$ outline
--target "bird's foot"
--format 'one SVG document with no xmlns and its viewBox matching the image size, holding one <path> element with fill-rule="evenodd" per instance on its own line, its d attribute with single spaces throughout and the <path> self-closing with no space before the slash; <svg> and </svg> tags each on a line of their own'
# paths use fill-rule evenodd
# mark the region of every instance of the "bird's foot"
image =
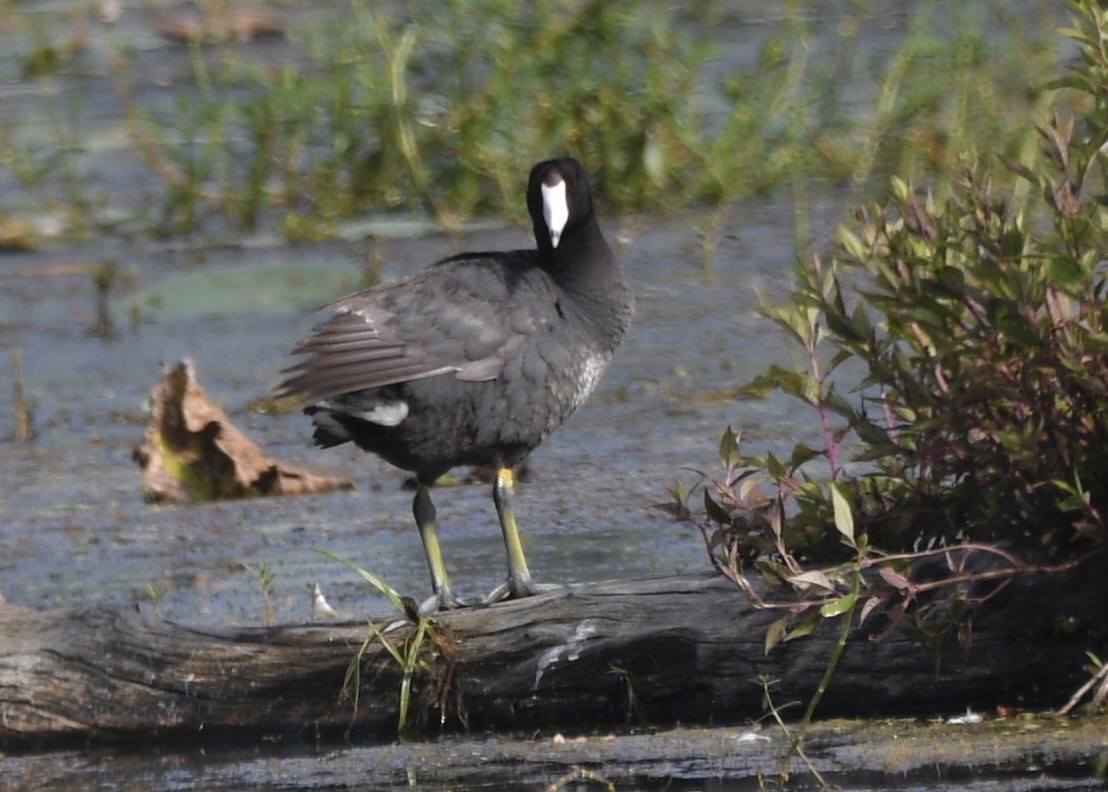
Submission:
<svg viewBox="0 0 1108 792">
<path fill-rule="evenodd" d="M 426 616 L 438 612 L 454 610 L 468 607 L 472 607 L 474 603 L 458 598 L 451 592 L 445 591 L 443 592 L 437 592 L 424 600 L 418 607 L 418 616 Z"/>
<path fill-rule="evenodd" d="M 511 581 L 506 580 L 491 591 L 481 602 L 481 606 L 488 606 L 505 600 L 522 598 L 535 595 L 540 593 L 564 589 L 564 585 L 556 584 L 538 584 L 529 581 L 525 586 L 512 586 Z"/>
</svg>

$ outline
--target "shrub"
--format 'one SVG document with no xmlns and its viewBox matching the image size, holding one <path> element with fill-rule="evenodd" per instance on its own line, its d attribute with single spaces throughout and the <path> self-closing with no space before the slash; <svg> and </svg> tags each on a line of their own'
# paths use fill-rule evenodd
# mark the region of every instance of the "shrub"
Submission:
<svg viewBox="0 0 1108 792">
<path fill-rule="evenodd" d="M 1044 557 L 1058 569 L 1108 548 L 1108 322 L 1104 263 L 1108 258 L 1104 149 L 1108 136 L 1108 24 L 1096 3 L 1080 2 L 1078 27 L 1064 32 L 1080 46 L 1080 63 L 1053 87 L 1074 90 L 1081 115 L 1068 122 L 1053 114 L 1041 129 L 1043 155 L 1032 167 L 984 156 L 964 162 L 944 199 L 894 178 L 888 203 L 864 207 L 841 228 L 830 256 L 815 256 L 799 265 L 791 304 L 766 311 L 805 352 L 808 370 L 769 369 L 753 386 L 779 389 L 812 407 L 822 429 L 823 448 L 795 447 L 788 458 L 745 456 L 730 428 L 721 442 L 722 477 L 705 479 L 703 511 L 687 506 L 689 492 L 681 487 L 669 509 L 702 527 L 713 561 L 761 603 L 744 567 L 756 563 L 770 584 L 785 582 L 810 596 L 806 605 L 792 609 L 817 619 L 900 597 L 899 616 L 918 593 L 944 583 L 913 584 L 908 567 L 934 546 L 963 548 L 945 555 L 949 579 L 981 574 L 980 553 L 992 554 L 986 578 L 1043 570 Z M 967 609 L 943 607 L 943 629 L 954 625 Z M 965 590 L 951 586 L 950 599 L 973 604 Z M 771 644 L 785 635 L 786 616 L 766 640 Z"/>
</svg>

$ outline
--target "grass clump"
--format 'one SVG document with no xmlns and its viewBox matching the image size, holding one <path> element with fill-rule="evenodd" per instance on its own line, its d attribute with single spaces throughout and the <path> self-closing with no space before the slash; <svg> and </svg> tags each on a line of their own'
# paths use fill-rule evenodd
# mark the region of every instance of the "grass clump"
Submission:
<svg viewBox="0 0 1108 792">
<path fill-rule="evenodd" d="M 269 627 L 274 625 L 274 615 L 272 591 L 276 576 L 275 571 L 262 561 L 253 566 L 244 562 L 241 567 L 254 576 L 261 590 L 263 601 L 263 614 L 265 626 Z"/>
<path fill-rule="evenodd" d="M 340 696 L 353 703 L 352 725 L 357 716 L 361 696 L 363 668 L 370 671 L 367 656 L 375 645 L 380 645 L 400 670 L 401 678 L 398 694 L 397 735 L 402 738 L 408 734 L 413 725 L 411 721 L 413 696 L 420 682 L 424 683 L 420 703 L 426 708 L 416 714 L 419 721 L 424 722 L 428 710 L 436 707 L 445 723 L 449 697 L 457 693 L 452 689 L 454 666 L 454 642 L 447 628 L 431 617 L 421 614 L 416 602 L 401 596 L 379 576 L 332 552 L 322 549 L 317 551 L 323 556 L 347 566 L 388 599 L 403 619 L 382 626 L 368 621 L 369 632 L 348 666 Z M 389 634 L 402 630 L 402 642 L 394 641 Z M 458 706 L 457 714 L 462 723 L 466 722 L 464 711 Z"/>
</svg>

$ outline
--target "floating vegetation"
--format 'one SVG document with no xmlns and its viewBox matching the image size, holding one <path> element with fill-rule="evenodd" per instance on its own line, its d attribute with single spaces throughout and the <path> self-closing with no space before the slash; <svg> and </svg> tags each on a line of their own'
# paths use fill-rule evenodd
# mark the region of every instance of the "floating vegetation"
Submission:
<svg viewBox="0 0 1108 792">
<path fill-rule="evenodd" d="M 986 147 L 1022 161 L 1036 156 L 1033 132 L 1017 122 L 1048 95 L 1041 77 L 1056 68 L 1060 51 L 1051 30 L 1058 17 L 1053 2 L 1014 10 L 999 2 L 968 4 L 942 0 L 875 12 L 862 3 L 832 8 L 820 3 L 790 2 L 777 17 L 709 2 L 694 17 L 663 3 L 510 3 L 503 0 L 418 0 L 387 9 L 356 0 L 344 8 L 290 10 L 258 31 L 251 15 L 247 35 L 215 19 L 216 34 L 199 22 L 166 46 L 186 48 L 191 72 L 171 90 L 149 91 L 140 49 L 109 45 L 113 83 L 124 108 L 129 153 L 144 164 L 159 188 L 126 225 L 130 232 L 174 236 L 225 228 L 238 231 L 264 227 L 299 242 L 337 234 L 344 218 L 378 212 L 429 214 L 448 230 L 474 214 L 516 216 L 520 163 L 544 154 L 571 154 L 590 164 L 606 214 L 695 206 L 725 208 L 758 192 L 790 187 L 797 202 L 797 237 L 806 241 L 804 205 L 813 182 L 883 188 L 889 173 L 939 178 L 961 154 Z M 78 161 L 82 156 L 80 99 L 68 105 L 50 99 L 47 133 L 12 122 L 0 130 L 0 163 L 14 174 L 32 202 L 59 211 L 70 234 L 119 227 Z M 708 260 L 727 227 L 718 213 L 701 229 Z M 284 33 L 276 46 L 258 44 L 257 31 Z"/>
</svg>

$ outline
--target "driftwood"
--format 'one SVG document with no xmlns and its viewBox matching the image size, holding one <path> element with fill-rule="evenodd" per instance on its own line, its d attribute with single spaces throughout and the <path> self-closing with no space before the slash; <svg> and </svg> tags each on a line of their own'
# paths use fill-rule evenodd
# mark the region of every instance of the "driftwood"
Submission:
<svg viewBox="0 0 1108 792">
<path fill-rule="evenodd" d="M 754 610 L 732 584 L 715 575 L 578 585 L 520 601 L 437 616 L 438 649 L 413 680 L 412 722 L 426 734 L 463 729 L 581 728 L 643 720 L 652 723 L 732 723 L 763 714 L 761 674 L 777 679 L 778 703 L 809 696 L 819 684 L 838 633 L 835 620 L 811 636 L 777 646 L 767 657 L 763 648 L 766 629 L 780 612 Z M 107 608 L 38 612 L 0 603 L 0 748 L 13 749 L 99 741 L 265 740 L 327 737 L 346 734 L 395 736 L 402 671 L 378 641 L 370 644 L 362 658 L 358 704 L 342 692 L 349 666 L 369 633 L 364 623 L 234 629 L 193 627 L 157 620 L 132 609 Z M 1085 651 L 1103 651 L 1106 644 L 1101 613 L 1108 589 L 1107 576 L 1087 573 L 1021 580 L 1003 604 L 975 618 L 972 645 L 938 650 L 918 646 L 895 634 L 876 642 L 858 632 L 847 647 L 820 709 L 822 715 L 929 714 L 1000 706 L 1057 707 L 1087 678 Z M 399 645 L 410 625 L 389 634 Z"/>
</svg>

